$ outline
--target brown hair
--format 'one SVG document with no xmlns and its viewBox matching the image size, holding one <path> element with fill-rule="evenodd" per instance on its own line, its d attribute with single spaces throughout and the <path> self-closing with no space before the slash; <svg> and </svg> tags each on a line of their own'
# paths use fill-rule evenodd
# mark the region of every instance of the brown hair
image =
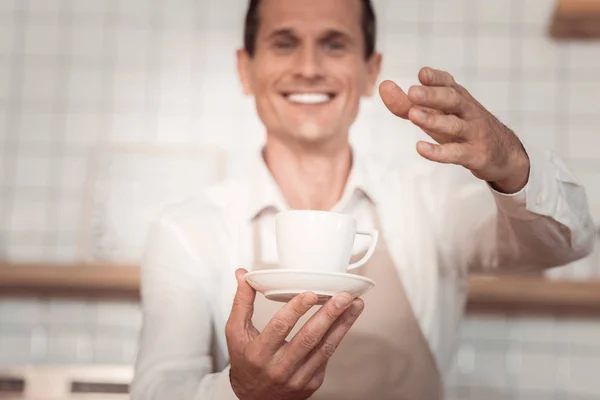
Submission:
<svg viewBox="0 0 600 400">
<path fill-rule="evenodd" d="M 362 15 L 361 24 L 364 38 L 365 48 L 365 58 L 369 59 L 375 51 L 376 39 L 376 18 L 371 0 L 361 0 L 362 8 Z M 255 50 L 256 37 L 259 25 L 259 10 L 260 0 L 250 0 L 246 15 L 244 29 L 244 49 L 253 57 Z"/>
</svg>

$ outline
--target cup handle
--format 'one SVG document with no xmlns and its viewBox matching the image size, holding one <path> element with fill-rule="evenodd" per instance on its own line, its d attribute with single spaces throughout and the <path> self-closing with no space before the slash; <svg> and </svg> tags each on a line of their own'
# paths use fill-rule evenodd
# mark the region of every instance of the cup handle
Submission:
<svg viewBox="0 0 600 400">
<path fill-rule="evenodd" d="M 356 234 L 359 235 L 365 235 L 371 237 L 371 242 L 369 247 L 365 255 L 358 261 L 352 264 L 350 264 L 347 270 L 350 270 L 358 268 L 365 264 L 369 260 L 373 254 L 375 250 L 378 239 L 378 230 L 372 230 L 370 231 L 357 231 Z"/>
</svg>

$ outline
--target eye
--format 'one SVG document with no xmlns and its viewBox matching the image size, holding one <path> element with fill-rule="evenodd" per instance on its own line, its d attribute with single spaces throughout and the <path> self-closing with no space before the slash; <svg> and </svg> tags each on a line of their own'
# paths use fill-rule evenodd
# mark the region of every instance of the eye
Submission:
<svg viewBox="0 0 600 400">
<path fill-rule="evenodd" d="M 284 50 L 287 49 L 291 49 L 293 48 L 295 44 L 293 41 L 289 40 L 281 39 L 283 40 L 276 40 L 274 44 L 275 48 Z"/>
<path fill-rule="evenodd" d="M 331 41 L 327 43 L 326 44 L 326 48 L 329 50 L 333 50 L 333 51 L 346 49 L 344 43 L 337 41 Z"/>
</svg>

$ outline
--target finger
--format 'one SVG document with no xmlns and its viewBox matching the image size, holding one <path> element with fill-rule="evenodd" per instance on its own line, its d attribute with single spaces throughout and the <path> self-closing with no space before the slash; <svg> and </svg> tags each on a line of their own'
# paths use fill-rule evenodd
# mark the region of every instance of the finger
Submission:
<svg viewBox="0 0 600 400">
<path fill-rule="evenodd" d="M 404 91 L 395 83 L 389 80 L 385 80 L 379 86 L 379 93 L 385 106 L 395 115 L 402 118 L 407 119 L 408 115 L 408 112 L 412 105 Z"/>
<path fill-rule="evenodd" d="M 295 375 L 291 378 L 299 382 L 305 382 L 309 384 L 332 356 L 341 342 L 364 309 L 364 302 L 360 299 L 355 299 L 346 311 L 335 322 L 327 332 L 319 344 L 310 354 L 304 363 L 300 366 Z"/>
<path fill-rule="evenodd" d="M 313 375 L 312 378 L 305 378 L 298 375 L 291 378 L 296 380 L 298 385 L 306 390 L 311 393 L 319 389 L 323 383 L 325 379 L 326 370 L 327 362 L 326 362 L 321 365 Z M 309 382 L 305 383 L 307 379 Z"/>
<path fill-rule="evenodd" d="M 291 300 L 277 312 L 265 327 L 255 341 L 257 346 L 266 353 L 270 355 L 275 354 L 285 342 L 286 339 L 300 318 L 317 303 L 318 297 L 315 293 L 307 292 L 296 296 Z"/>
<path fill-rule="evenodd" d="M 457 84 L 453 76 L 449 73 L 445 71 L 439 70 L 434 69 L 429 67 L 423 67 L 419 72 L 418 76 L 420 81 L 423 85 L 432 86 L 444 86 L 449 87 L 456 86 Z"/>
<path fill-rule="evenodd" d="M 466 122 L 454 115 L 434 114 L 427 111 L 429 110 L 418 107 L 412 107 L 409 112 L 409 120 L 421 128 L 431 136 L 435 135 L 434 139 L 439 142 L 439 135 L 443 136 L 446 140 L 454 140 L 467 137 Z"/>
<path fill-rule="evenodd" d="M 252 325 L 252 319 L 254 308 L 254 303 L 256 296 L 256 292 L 248 283 L 245 278 L 246 270 L 244 269 L 238 269 L 235 273 L 238 286 L 233 301 L 232 309 L 228 323 L 234 329 L 245 331 Z"/>
<path fill-rule="evenodd" d="M 330 328 L 352 303 L 353 299 L 350 294 L 341 292 L 337 294 L 325 303 L 318 312 L 317 312 L 307 321 L 290 342 L 282 350 L 282 357 L 293 363 L 297 363 L 301 361 L 317 347 Z"/>
<path fill-rule="evenodd" d="M 421 141 L 417 143 L 417 150 L 420 155 L 429 160 L 446 164 L 455 164 L 465 166 L 469 164 L 468 147 L 471 146 L 467 143 L 458 143 L 434 144 Z"/>
<path fill-rule="evenodd" d="M 441 111 L 447 114 L 455 114 L 461 116 L 467 113 L 468 109 L 468 104 L 463 96 L 455 88 L 449 87 L 412 86 L 409 90 L 408 97 L 413 104 L 430 108 Z"/>
</svg>

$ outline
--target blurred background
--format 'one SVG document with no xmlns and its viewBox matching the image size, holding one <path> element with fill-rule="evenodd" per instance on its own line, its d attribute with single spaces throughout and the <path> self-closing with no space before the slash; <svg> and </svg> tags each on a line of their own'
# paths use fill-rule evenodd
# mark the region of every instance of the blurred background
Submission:
<svg viewBox="0 0 600 400">
<path fill-rule="evenodd" d="M 18 392 L 26 379 L 43 379 L 55 382 L 77 375 L 89 385 L 68 385 L 68 391 L 116 391 L 130 379 L 141 321 L 136 296 L 96 296 L 103 287 L 135 292 L 135 266 L 141 254 L 147 228 L 165 204 L 202 192 L 204 187 L 245 166 L 246 157 L 261 144 L 264 136 L 251 99 L 243 97 L 235 71 L 235 50 L 241 46 L 245 0 L 0 0 L 0 272 L 0 356 L 0 390 Z M 530 144 L 557 152 L 587 187 L 591 210 L 598 223 L 600 214 L 600 41 L 575 37 L 553 38 L 549 33 L 557 4 L 555 0 L 374 0 L 379 26 L 378 48 L 384 55 L 382 79 L 393 79 L 405 88 L 417 82 L 417 70 L 425 65 L 450 71 L 475 97 Z M 535 279 L 535 290 L 542 290 L 549 306 L 543 313 L 527 311 L 517 297 L 491 311 L 471 310 L 462 326 L 462 343 L 453 370 L 447 378 L 448 399 L 600 399 L 600 295 L 600 284 L 600 257 L 597 250 L 588 258 L 548 273 L 545 279 L 559 284 L 547 287 Z M 412 149 L 420 132 L 386 112 L 378 96 L 365 101 L 351 135 L 354 144 L 368 151 L 393 153 L 399 149 Z M 93 265 L 79 281 L 74 270 Z M 600 1 L 572 1 L 600 9 Z M 565 36 L 574 29 L 565 25 L 555 31 Z M 48 294 L 43 285 L 63 288 Z M 22 293 L 27 285 L 41 290 Z M 49 385 L 41 398 L 51 398 Z M 593 310 L 583 316 L 579 306 Z M 92 273 L 103 267 L 106 274 Z"/>
</svg>

